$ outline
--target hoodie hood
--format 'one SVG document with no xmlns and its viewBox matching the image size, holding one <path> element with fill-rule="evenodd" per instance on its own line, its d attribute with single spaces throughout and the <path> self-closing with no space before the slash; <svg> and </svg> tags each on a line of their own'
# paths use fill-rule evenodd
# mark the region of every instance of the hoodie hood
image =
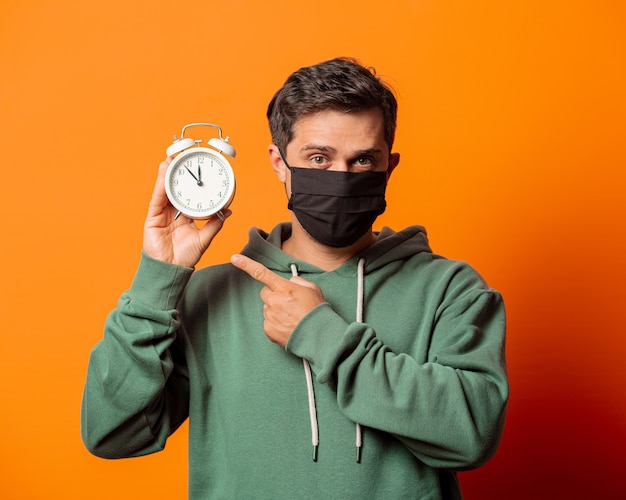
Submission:
<svg viewBox="0 0 626 500">
<path fill-rule="evenodd" d="M 429 245 L 425 227 L 415 225 L 398 232 L 386 227 L 376 233 L 377 237 L 376 241 L 362 253 L 355 256 L 356 260 L 365 259 L 365 268 L 367 274 L 394 261 L 406 259 L 422 252 L 432 253 Z M 281 251 L 282 241 L 286 240 L 291 234 L 291 223 L 283 223 L 278 225 L 269 233 L 257 228 L 252 228 L 249 233 L 249 241 L 241 253 L 261 263 L 273 271 L 287 273 L 291 272 L 291 265 L 295 263 L 300 273 L 319 273 L 324 271 L 304 261 L 297 260 Z M 350 265 L 352 259 L 342 265 L 338 270 L 347 265 Z"/>
</svg>

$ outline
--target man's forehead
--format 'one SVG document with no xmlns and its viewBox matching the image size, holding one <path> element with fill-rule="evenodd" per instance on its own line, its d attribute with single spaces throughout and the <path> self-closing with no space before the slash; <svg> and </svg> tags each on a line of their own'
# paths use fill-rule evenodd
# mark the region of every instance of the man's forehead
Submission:
<svg viewBox="0 0 626 500">
<path fill-rule="evenodd" d="M 355 112 L 345 112 L 333 110 L 325 110 L 312 113 L 303 116 L 294 123 L 290 144 L 297 142 L 299 150 L 335 150 L 335 146 L 340 147 L 347 140 L 354 142 L 363 142 L 357 147 L 370 150 L 379 148 L 385 142 L 384 133 L 384 127 L 382 111 L 377 109 Z"/>
</svg>

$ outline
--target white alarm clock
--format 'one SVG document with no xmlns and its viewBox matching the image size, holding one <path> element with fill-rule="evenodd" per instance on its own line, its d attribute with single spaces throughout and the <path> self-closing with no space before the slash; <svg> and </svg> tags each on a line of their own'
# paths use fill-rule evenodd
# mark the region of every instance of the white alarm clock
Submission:
<svg viewBox="0 0 626 500">
<path fill-rule="evenodd" d="M 165 185 L 166 193 L 170 202 L 178 211 L 176 218 L 182 214 L 192 219 L 207 219 L 215 215 L 224 221 L 223 210 L 231 204 L 235 193 L 235 178 L 233 169 L 224 155 L 235 157 L 236 151 L 229 143 L 229 137 L 223 138 L 221 127 L 210 123 L 192 123 L 183 127 L 180 138 L 174 137 L 174 142 L 166 150 L 167 157 L 174 156 L 165 174 Z M 184 137 L 186 129 L 195 126 L 204 126 L 216 128 L 219 133 L 219 138 L 212 138 L 207 142 L 208 147 L 201 147 L 202 141 Z"/>
</svg>

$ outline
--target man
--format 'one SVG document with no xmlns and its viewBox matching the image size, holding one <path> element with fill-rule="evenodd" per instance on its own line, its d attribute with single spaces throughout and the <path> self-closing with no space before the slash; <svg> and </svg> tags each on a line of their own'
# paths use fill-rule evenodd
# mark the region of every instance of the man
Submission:
<svg viewBox="0 0 626 500">
<path fill-rule="evenodd" d="M 392 153 L 397 105 L 392 92 L 371 72 L 352 60 L 336 59 L 295 71 L 273 98 L 267 110 L 273 141 L 269 148 L 270 163 L 286 190 L 292 222 L 280 224 L 269 234 L 252 228 L 248 245 L 229 264 L 193 269 L 225 222 L 215 217 L 198 230 L 192 220 L 176 219 L 163 189 L 164 172 L 170 159 L 161 164 L 145 225 L 143 257 L 132 285 L 107 320 L 104 337 L 91 354 L 82 410 L 82 436 L 91 453 L 108 458 L 137 456 L 162 450 L 169 435 L 189 416 L 189 498 L 461 498 L 456 471 L 480 466 L 495 452 L 502 430 L 508 391 L 504 357 L 504 312 L 501 297 L 465 263 L 451 261 L 430 252 L 424 229 L 416 225 L 398 233 L 386 228 L 375 234 L 371 226 L 385 207 L 385 185 L 399 162 L 399 154 Z"/>
</svg>

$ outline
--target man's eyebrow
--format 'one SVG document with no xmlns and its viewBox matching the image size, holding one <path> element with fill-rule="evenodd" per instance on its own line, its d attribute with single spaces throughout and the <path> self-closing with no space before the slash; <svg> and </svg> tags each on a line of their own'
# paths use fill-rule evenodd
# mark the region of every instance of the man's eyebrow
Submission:
<svg viewBox="0 0 626 500">
<path fill-rule="evenodd" d="M 336 153 L 336 149 L 329 146 L 312 144 L 305 144 L 300 150 L 301 152 L 305 152 L 313 150 L 325 153 Z"/>
<path fill-rule="evenodd" d="M 356 151 L 354 155 L 356 157 L 358 157 L 370 155 L 376 155 L 381 153 L 383 151 L 379 148 L 375 147 L 374 148 L 370 148 Z"/>
</svg>

